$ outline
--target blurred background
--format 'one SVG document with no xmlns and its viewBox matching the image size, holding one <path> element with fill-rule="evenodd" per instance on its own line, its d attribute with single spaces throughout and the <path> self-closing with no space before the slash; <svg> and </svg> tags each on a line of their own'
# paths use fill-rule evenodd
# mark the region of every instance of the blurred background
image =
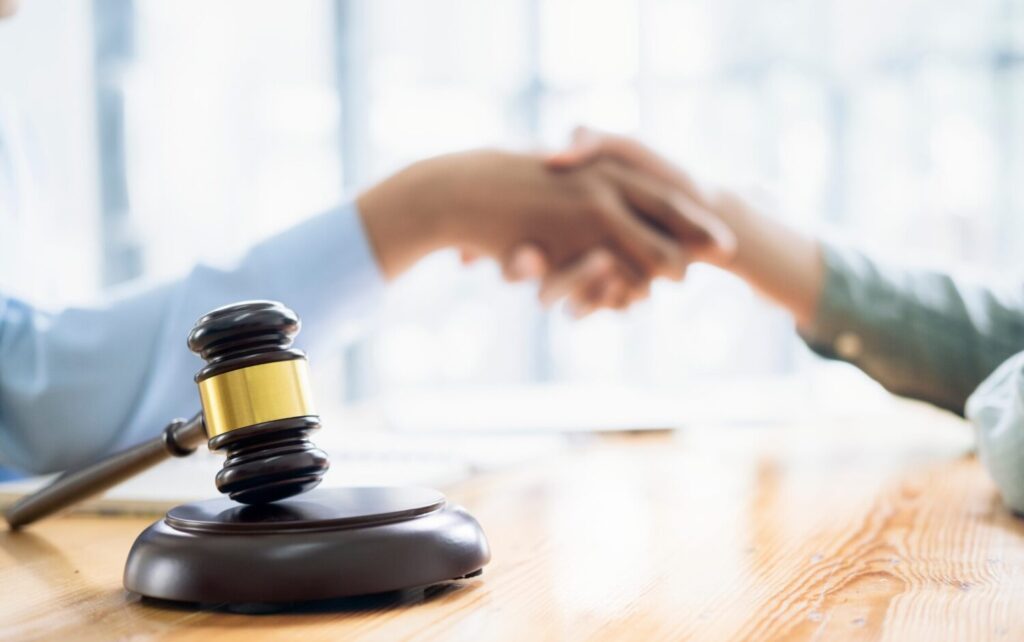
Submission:
<svg viewBox="0 0 1024 642">
<path fill-rule="evenodd" d="M 749 189 L 778 216 L 914 260 L 1000 269 L 1018 264 L 1024 244 L 1024 138 L 1024 4 L 1019 0 L 447 0 L 174 1 L 142 0 L 23 0 L 20 16 L 0 24 L 0 135 L 9 146 L 18 187 L 2 185 L 15 209 L 0 213 L 0 288 L 46 306 L 87 299 L 135 278 L 171 278 L 199 260 L 221 262 L 268 234 L 315 214 L 410 161 L 449 150 L 495 144 L 525 148 L 561 146 L 577 123 L 632 133 L 709 179 Z M 451 252 L 429 258 L 389 291 L 382 312 L 356 339 L 317 359 L 330 396 L 343 404 L 379 396 L 486 386 L 624 386 L 675 394 L 700 382 L 800 378 L 822 367 L 796 339 L 791 323 L 730 278 L 698 268 L 684 285 L 659 285 L 650 301 L 625 314 L 602 313 L 579 324 L 538 307 L 529 286 L 504 287 L 490 264 L 463 270 Z"/>
</svg>

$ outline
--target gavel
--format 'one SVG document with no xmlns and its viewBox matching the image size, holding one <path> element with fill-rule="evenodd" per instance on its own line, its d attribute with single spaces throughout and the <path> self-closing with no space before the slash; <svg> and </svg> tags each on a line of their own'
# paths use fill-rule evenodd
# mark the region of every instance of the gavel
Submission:
<svg viewBox="0 0 1024 642">
<path fill-rule="evenodd" d="M 195 376 L 203 410 L 189 420 L 173 420 L 157 437 L 78 470 L 65 473 L 43 489 L 19 501 L 6 512 L 7 522 L 16 529 L 104 490 L 172 456 L 188 456 L 206 440 L 210 449 L 227 453 L 215 481 L 224 497 L 177 505 L 139 534 L 127 555 L 123 580 L 125 589 L 144 597 L 196 604 L 288 603 L 402 590 L 479 576 L 490 557 L 489 545 L 479 524 L 465 509 L 448 501 L 444 494 L 431 488 L 399 486 L 316 488 L 328 468 L 327 456 L 310 442 L 309 434 L 321 425 L 310 398 L 306 354 L 290 347 L 301 326 L 297 314 L 282 304 L 269 301 L 250 301 L 218 308 L 198 320 L 188 335 L 188 347 L 207 362 Z"/>
<path fill-rule="evenodd" d="M 188 336 L 188 347 L 207 363 L 195 376 L 203 409 L 189 420 L 175 419 L 156 437 L 79 469 L 66 472 L 44 488 L 18 501 L 4 513 L 10 527 L 16 529 L 106 490 L 168 458 L 188 456 L 206 440 L 211 451 L 224 451 L 227 457 L 215 480 L 217 489 L 242 504 L 265 504 L 303 493 L 318 486 L 329 466 L 327 455 L 310 441 L 309 433 L 321 426 L 310 396 L 306 354 L 290 346 L 302 326 L 296 312 L 274 301 L 248 301 L 215 309 L 198 320 Z"/>
</svg>

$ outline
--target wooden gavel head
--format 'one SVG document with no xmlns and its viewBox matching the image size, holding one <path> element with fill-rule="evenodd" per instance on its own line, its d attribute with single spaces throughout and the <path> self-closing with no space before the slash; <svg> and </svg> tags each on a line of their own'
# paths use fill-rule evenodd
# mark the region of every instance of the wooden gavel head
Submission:
<svg viewBox="0 0 1024 642">
<path fill-rule="evenodd" d="M 226 461 L 216 476 L 217 489 L 239 502 L 249 504 L 267 503 L 308 491 L 318 485 L 329 466 L 327 456 L 308 439 L 309 432 L 320 427 L 320 420 L 313 408 L 308 381 L 306 356 L 302 351 L 290 348 L 301 324 L 297 314 L 282 304 L 270 301 L 249 301 L 218 308 L 198 320 L 189 335 L 188 344 L 191 350 L 201 356 L 208 364 L 194 376 L 199 387 L 210 450 L 226 452 Z"/>
</svg>

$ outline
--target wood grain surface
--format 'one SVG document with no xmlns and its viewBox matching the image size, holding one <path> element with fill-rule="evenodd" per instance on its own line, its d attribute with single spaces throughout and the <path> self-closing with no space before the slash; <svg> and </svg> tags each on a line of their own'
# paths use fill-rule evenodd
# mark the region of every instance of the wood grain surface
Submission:
<svg viewBox="0 0 1024 642">
<path fill-rule="evenodd" d="M 26 532 L 0 534 L 0 638 L 16 640 L 273 640 L 402 639 L 511 640 L 1024 640 L 1024 520 L 1009 514 L 974 456 L 968 426 L 939 413 L 915 407 L 878 417 L 813 421 L 784 427 L 696 428 L 676 433 L 584 439 L 565 454 L 449 488 L 449 496 L 475 513 L 490 537 L 494 559 L 479 578 L 401 594 L 236 612 L 214 607 L 198 609 L 142 600 L 121 588 L 121 570 L 132 540 L 150 521 L 136 518 L 64 517 L 40 524 Z"/>
</svg>

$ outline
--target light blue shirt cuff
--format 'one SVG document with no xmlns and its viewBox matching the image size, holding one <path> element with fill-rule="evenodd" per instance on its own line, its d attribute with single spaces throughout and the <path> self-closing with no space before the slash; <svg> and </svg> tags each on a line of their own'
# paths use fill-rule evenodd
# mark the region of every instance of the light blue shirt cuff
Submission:
<svg viewBox="0 0 1024 642">
<path fill-rule="evenodd" d="M 265 298 L 279 300 L 295 310 L 305 321 L 297 345 L 314 345 L 322 339 L 336 334 L 338 324 L 362 319 L 374 308 L 385 284 L 355 203 L 351 202 L 309 219 L 255 246 L 243 260 L 242 269 L 260 281 L 253 285 L 253 294 L 265 294 Z"/>
<path fill-rule="evenodd" d="M 315 367 L 317 351 L 334 339 L 349 334 L 375 310 L 385 284 L 355 204 L 350 203 L 309 219 L 258 244 L 237 265 L 225 270 L 199 264 L 186 279 L 176 285 L 168 322 L 164 327 L 151 368 L 152 375 L 118 446 L 127 445 L 151 434 L 171 418 L 188 416 L 199 408 L 199 397 L 192 377 L 202 362 L 186 348 L 185 339 L 195 320 L 213 308 L 240 300 L 267 299 L 280 301 L 297 312 L 302 320 L 302 329 L 294 345 L 308 352 Z"/>
<path fill-rule="evenodd" d="M 199 265 L 183 278 L 161 285 L 132 284 L 94 305 L 48 313 L 19 300 L 0 298 L 0 464 L 37 473 L 64 469 L 157 434 L 169 420 L 194 414 L 201 406 L 193 377 L 203 362 L 188 350 L 185 338 L 196 320 L 211 309 L 245 299 L 279 299 L 300 314 L 304 327 L 295 344 L 299 347 L 322 345 L 351 332 L 343 332 L 371 314 L 385 284 L 354 202 L 309 219 L 258 244 L 230 267 Z M 310 350 L 315 368 L 318 347 Z"/>
</svg>

